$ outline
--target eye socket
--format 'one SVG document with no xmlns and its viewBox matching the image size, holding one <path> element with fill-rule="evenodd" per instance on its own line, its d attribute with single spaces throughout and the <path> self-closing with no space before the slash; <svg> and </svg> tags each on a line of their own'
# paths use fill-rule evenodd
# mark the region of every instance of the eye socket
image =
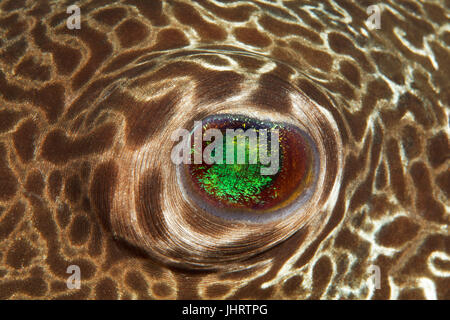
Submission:
<svg viewBox="0 0 450 320">
<path fill-rule="evenodd" d="M 252 53 L 234 51 L 229 48 L 214 49 L 208 48 L 145 56 L 137 60 L 128 70 L 117 75 L 118 81 L 110 86 L 96 111 L 108 107 L 117 119 L 124 118 L 122 141 L 115 146 L 109 155 L 112 163 L 104 164 L 109 171 L 101 175 L 114 175 L 116 184 L 103 187 L 105 194 L 96 195 L 102 203 L 108 203 L 108 219 L 114 235 L 143 250 L 164 263 L 190 269 L 216 269 L 239 265 L 287 239 L 299 230 L 303 231 L 305 246 L 319 235 L 330 216 L 337 197 L 343 166 L 343 149 L 338 127 L 330 112 L 307 97 L 294 83 L 307 77 L 294 67 Z M 269 129 L 278 129 L 278 171 L 271 175 L 261 175 L 261 170 L 270 168 L 277 158 L 273 157 L 268 164 L 192 164 L 173 162 L 172 156 L 177 145 L 186 146 L 189 157 L 196 145 L 205 149 L 216 140 L 202 141 L 210 128 L 226 133 L 226 129 L 245 129 L 252 128 L 258 131 L 257 138 L 267 129 L 269 161 L 273 152 L 272 133 Z M 201 143 L 193 144 L 196 121 L 202 121 Z M 186 144 L 172 138 L 175 130 L 186 130 L 188 138 Z M 263 145 L 257 144 L 244 149 L 243 155 L 260 154 Z M 230 150 L 240 144 L 236 138 L 229 149 L 224 138 L 224 151 Z"/>
<path fill-rule="evenodd" d="M 260 223 L 284 218 L 292 213 L 310 198 L 314 189 L 319 166 L 319 158 L 313 141 L 308 134 L 292 124 L 262 120 L 242 115 L 229 114 L 211 115 L 199 122 L 187 140 L 191 156 L 188 163 L 180 164 L 177 169 L 179 183 L 185 194 L 204 210 L 224 219 Z"/>
</svg>

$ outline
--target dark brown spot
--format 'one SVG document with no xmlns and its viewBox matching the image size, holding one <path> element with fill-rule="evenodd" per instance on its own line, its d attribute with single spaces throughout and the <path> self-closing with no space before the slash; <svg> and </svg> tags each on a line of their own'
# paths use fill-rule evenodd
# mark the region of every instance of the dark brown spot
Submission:
<svg viewBox="0 0 450 320">
<path fill-rule="evenodd" d="M 117 300 L 118 296 L 117 288 L 115 283 L 112 279 L 106 278 L 104 278 L 98 282 L 95 288 L 95 294 L 97 299 L 102 300 Z"/>
<path fill-rule="evenodd" d="M 340 64 L 340 70 L 344 77 L 348 80 L 353 84 L 359 87 L 360 87 L 360 74 L 358 69 L 353 63 L 343 60 Z"/>
<path fill-rule="evenodd" d="M 57 281 L 52 281 L 50 284 L 50 288 L 51 292 L 57 293 L 62 292 L 67 290 L 67 284 L 65 281 L 61 281 L 55 280 Z"/>
<path fill-rule="evenodd" d="M 51 41 L 49 37 L 47 37 L 46 33 L 46 29 L 45 25 L 41 23 L 37 23 L 31 32 L 31 34 L 37 46 L 41 48 L 43 51 L 52 53 L 53 59 L 56 65 L 57 71 L 60 74 L 66 75 L 72 73 L 81 61 L 81 54 L 78 50 L 66 45 Z M 66 19 L 67 15 L 64 11 L 64 16 Z"/>
<path fill-rule="evenodd" d="M 56 171 L 52 171 L 48 179 L 48 191 L 52 200 L 55 200 L 57 196 L 59 196 L 61 190 L 62 182 L 62 176 L 60 171 L 58 170 L 54 170 Z"/>
<path fill-rule="evenodd" d="M 118 22 L 124 18 L 126 14 L 126 10 L 123 8 L 109 8 L 101 10 L 94 15 L 94 18 L 98 21 L 107 25 L 112 26 L 116 25 Z"/>
<path fill-rule="evenodd" d="M 14 132 L 13 137 L 13 142 L 17 153 L 23 162 L 28 162 L 34 158 L 36 140 L 39 134 L 37 125 L 35 123 L 31 118 L 22 123 L 18 129 Z"/>
<path fill-rule="evenodd" d="M 422 289 L 418 288 L 413 288 L 415 289 L 405 289 L 401 291 L 397 299 L 400 300 L 426 300 L 426 297 L 425 297 Z"/>
<path fill-rule="evenodd" d="M 414 163 L 410 169 L 410 173 L 417 191 L 416 194 L 416 206 L 419 212 L 422 216 L 428 220 L 440 222 L 444 222 L 446 221 L 444 217 L 445 211 L 443 204 L 435 200 L 432 193 L 432 188 L 430 174 L 429 170 L 423 162 L 418 161 Z"/>
<path fill-rule="evenodd" d="M 371 54 L 377 65 L 380 71 L 388 78 L 394 82 L 398 84 L 404 84 L 404 77 L 402 72 L 404 68 L 400 59 L 389 53 L 385 52 L 377 51 L 371 52 Z"/>
<path fill-rule="evenodd" d="M 158 283 L 157 283 L 152 286 L 152 290 L 155 295 L 163 298 L 171 295 L 173 291 L 171 287 L 169 287 L 166 283 L 160 282 Z"/>
<path fill-rule="evenodd" d="M 355 248 L 359 245 L 360 241 L 359 237 L 346 228 L 339 232 L 339 233 L 335 240 L 335 245 L 338 247 L 349 249 Z"/>
<path fill-rule="evenodd" d="M 111 44 L 108 40 L 107 36 L 95 29 L 90 28 L 87 24 L 82 24 L 81 29 L 77 31 L 77 36 L 86 43 L 90 51 L 89 59 L 79 71 L 74 76 L 72 80 L 72 86 L 75 90 L 81 88 L 100 68 L 106 59 L 109 57 L 113 50 Z M 70 34 L 74 31 L 65 28 L 61 29 L 63 33 Z M 69 59 L 66 56 L 65 59 Z"/>
<path fill-rule="evenodd" d="M 271 42 L 270 38 L 265 35 L 261 33 L 256 29 L 255 28 L 243 27 L 239 27 L 234 29 L 234 34 L 237 40 L 245 44 L 260 48 L 265 47 L 271 44 Z"/>
<path fill-rule="evenodd" d="M 348 101 L 355 99 L 355 94 L 351 85 L 350 87 L 346 82 L 339 79 L 335 79 L 327 83 L 324 83 L 324 87 L 325 87 L 331 91 L 341 95 Z"/>
<path fill-rule="evenodd" d="M 35 193 L 37 195 L 42 195 L 44 187 L 45 187 L 44 181 L 42 175 L 38 170 L 33 170 L 27 177 L 25 185 L 25 189 L 29 192 Z"/>
<path fill-rule="evenodd" d="M 46 137 L 43 143 L 42 150 L 42 156 L 49 161 L 56 164 L 62 164 L 66 163 L 70 160 L 94 153 L 101 153 L 110 148 L 113 142 L 116 130 L 115 126 L 111 124 L 105 124 L 87 135 L 75 138 L 68 137 L 62 130 L 58 129 L 51 131 Z"/>
<path fill-rule="evenodd" d="M 81 183 L 80 179 L 78 175 L 73 175 L 68 178 L 65 183 L 65 195 L 67 199 L 73 203 L 77 202 L 79 199 L 81 195 Z"/>
<path fill-rule="evenodd" d="M 127 48 L 131 47 L 138 44 L 143 41 L 149 34 L 147 26 L 135 19 L 129 19 L 120 24 L 115 31 L 119 39 L 121 46 Z"/>
<path fill-rule="evenodd" d="M 416 236 L 419 230 L 419 226 L 406 217 L 400 217 L 395 219 L 395 220 L 384 226 L 382 228 L 376 235 L 376 242 L 386 247 L 398 247 L 402 245 Z"/>
<path fill-rule="evenodd" d="M 5 1 L 2 7 L 3 10 L 6 11 L 12 11 L 25 7 L 26 1 L 27 0 L 8 0 L 10 1 Z"/>
<path fill-rule="evenodd" d="M 297 52 L 302 55 L 303 58 L 312 66 L 323 70 L 324 71 L 330 71 L 332 64 L 332 60 L 331 56 L 327 53 L 323 51 L 317 50 L 304 45 L 297 41 L 293 41 L 289 43 L 293 49 Z"/>
<path fill-rule="evenodd" d="M 450 157 L 450 146 L 449 139 L 447 135 L 444 131 L 441 131 L 435 135 L 435 136 L 428 140 L 427 147 L 427 152 L 428 158 L 432 166 L 435 168 L 446 162 Z"/>
<path fill-rule="evenodd" d="M 44 296 L 48 289 L 47 283 L 43 280 L 43 271 L 41 267 L 36 267 L 31 270 L 31 276 L 22 280 L 14 280 L 4 281 L 0 283 L 0 299 L 5 299 L 9 298 L 12 294 L 17 293 L 22 293 L 28 295 L 32 297 L 39 297 Z"/>
<path fill-rule="evenodd" d="M 19 269 L 30 266 L 32 260 L 39 252 L 29 244 L 29 242 L 23 239 L 15 241 L 10 247 L 6 255 L 6 264 L 16 269 Z"/>
<path fill-rule="evenodd" d="M 158 33 L 155 45 L 150 49 L 153 51 L 159 51 L 178 48 L 181 48 L 188 45 L 189 41 L 183 32 L 177 29 L 172 28 L 168 28 L 162 30 Z"/>
<path fill-rule="evenodd" d="M 386 166 L 384 162 L 382 162 L 379 167 L 376 173 L 376 188 L 379 190 L 381 190 L 386 186 L 387 182 Z"/>
<path fill-rule="evenodd" d="M 82 209 L 86 212 L 90 212 L 91 206 L 89 198 L 87 196 L 83 196 L 81 205 Z"/>
<path fill-rule="evenodd" d="M 28 24 L 24 21 L 23 16 L 18 14 L 19 13 L 15 13 L 0 19 L 0 27 L 4 30 L 3 34 L 5 39 L 12 39 L 20 35 L 24 34 L 27 28 Z"/>
<path fill-rule="evenodd" d="M 365 71 L 370 72 L 374 72 L 373 67 L 367 59 L 363 52 L 356 48 L 351 40 L 345 36 L 335 32 L 333 32 L 328 35 L 328 41 L 330 46 L 332 50 L 338 53 L 348 55 L 354 58 L 361 66 Z"/>
<path fill-rule="evenodd" d="M 57 226 L 50 211 L 45 202 L 41 198 L 32 194 L 28 197 L 33 208 L 33 214 L 32 218 L 33 224 L 38 232 L 47 240 L 49 241 L 53 239 L 57 236 Z"/>
<path fill-rule="evenodd" d="M 239 63 L 239 65 L 245 69 L 252 71 L 259 69 L 265 63 L 259 59 L 255 59 L 254 57 L 241 55 L 237 55 L 233 58 Z"/>
<path fill-rule="evenodd" d="M 37 89 L 30 91 L 29 95 L 32 102 L 43 110 L 48 120 L 53 123 L 57 120 L 62 113 L 65 103 L 65 89 L 61 84 L 57 83 L 58 84 L 50 84 L 46 86 L 41 89 Z"/>
<path fill-rule="evenodd" d="M 14 69 L 17 74 L 32 80 L 42 81 L 46 81 L 50 79 L 50 67 L 46 65 L 39 64 L 34 61 L 33 57 L 29 57 L 22 60 L 18 66 Z"/>
<path fill-rule="evenodd" d="M 284 293 L 288 296 L 294 296 L 296 292 L 300 292 L 302 288 L 303 277 L 300 275 L 295 275 L 286 280 L 283 284 L 282 289 Z"/>
<path fill-rule="evenodd" d="M 7 155 L 5 145 L 2 143 L 0 143 L 0 200 L 8 200 L 16 194 L 18 186 L 18 182 L 16 177 L 13 172 L 9 167 L 7 159 Z"/>
<path fill-rule="evenodd" d="M 7 64 L 12 65 L 14 65 L 21 56 L 23 56 L 27 48 L 27 43 L 24 39 L 20 39 L 2 50 L 3 51 L 0 55 L 0 60 L 1 60 Z"/>
<path fill-rule="evenodd" d="M 83 215 L 77 215 L 73 220 L 72 224 L 70 228 L 70 239 L 73 244 L 78 245 L 84 244 L 88 239 L 90 234 L 91 229 L 91 225 L 88 219 Z"/>
<path fill-rule="evenodd" d="M 90 261 L 86 259 L 75 259 L 70 261 L 70 265 L 78 265 L 82 271 L 82 277 L 87 280 L 91 279 L 95 276 L 96 272 L 96 265 L 94 264 Z M 64 277 L 68 277 L 66 272 L 68 264 L 66 264 L 64 270 L 60 270 L 65 272 L 64 273 Z"/>
<path fill-rule="evenodd" d="M 0 133 L 2 133 L 8 131 L 14 127 L 14 125 L 24 116 L 19 112 L 7 109 L 4 110 L 0 110 Z"/>
<path fill-rule="evenodd" d="M 103 270 L 109 270 L 113 265 L 118 264 L 121 260 L 129 261 L 132 259 L 148 259 L 148 255 L 147 253 L 132 245 L 124 240 L 118 239 L 110 236 L 105 238 L 105 243 L 103 246 L 106 253 L 104 260 L 104 262 L 102 266 Z"/>
<path fill-rule="evenodd" d="M 27 97 L 28 92 L 26 91 L 21 87 L 14 84 L 9 83 L 6 79 L 5 75 L 0 69 L 0 93 L 6 101 L 14 101 L 15 103 L 19 102 L 24 101 Z"/>
<path fill-rule="evenodd" d="M 415 158 L 419 156 L 421 152 L 422 147 L 422 143 L 421 136 L 418 131 L 414 126 L 408 125 L 402 129 L 402 145 L 406 155 L 410 160 Z"/>
<path fill-rule="evenodd" d="M 440 107 L 436 99 L 440 96 L 436 95 L 435 91 L 430 83 L 430 75 L 424 72 L 418 70 L 414 70 L 412 77 L 413 81 L 410 86 L 422 94 L 428 99 L 435 116 L 434 117 L 437 122 L 441 125 L 444 125 L 446 117 L 444 109 Z M 441 93 L 443 93 L 440 98 L 443 104 L 450 105 L 450 94 L 446 94 L 446 90 L 441 90 Z"/>
<path fill-rule="evenodd" d="M 174 2 L 173 5 L 173 13 L 177 20 L 186 25 L 192 26 L 199 35 L 204 41 L 218 41 L 225 40 L 226 34 L 224 30 L 215 24 L 205 21 L 199 13 L 190 5 L 186 3 Z"/>
<path fill-rule="evenodd" d="M 311 299 L 316 299 L 320 298 L 327 286 L 330 281 L 333 269 L 332 264 L 330 260 L 327 256 L 322 256 L 315 264 L 313 269 L 312 280 L 312 292 Z"/>
<path fill-rule="evenodd" d="M 377 78 L 369 83 L 367 92 L 363 98 L 363 103 L 364 107 L 362 112 L 365 116 L 374 108 L 378 101 L 378 100 L 382 99 L 389 100 L 392 96 L 392 91 L 389 86 L 385 81 L 380 78 Z"/>
<path fill-rule="evenodd" d="M 141 299 L 147 297 L 148 295 L 147 290 L 148 292 L 148 286 L 145 280 L 145 278 L 139 273 L 134 271 L 132 272 L 128 272 L 125 278 L 125 282 L 128 286 L 139 294 L 139 299 Z"/>
<path fill-rule="evenodd" d="M 5 214 L 0 222 L 0 240 L 3 240 L 7 238 L 15 228 L 21 220 L 24 215 L 25 211 L 25 206 L 22 202 L 18 202 L 13 205 L 9 211 Z"/>
<path fill-rule="evenodd" d="M 423 8 L 424 8 L 426 12 L 428 17 L 429 17 L 434 21 L 439 24 L 443 24 L 447 19 L 445 12 L 442 7 L 437 4 L 431 3 L 423 3 Z"/>
<path fill-rule="evenodd" d="M 433 261 L 433 263 L 437 268 L 442 270 L 449 271 L 450 269 L 450 261 L 448 260 L 444 260 L 440 258 L 435 258 Z"/>
</svg>

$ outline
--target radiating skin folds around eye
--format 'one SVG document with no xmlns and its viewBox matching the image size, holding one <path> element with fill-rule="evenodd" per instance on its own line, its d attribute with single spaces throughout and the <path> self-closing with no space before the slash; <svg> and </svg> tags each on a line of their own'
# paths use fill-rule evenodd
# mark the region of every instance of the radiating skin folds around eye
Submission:
<svg viewBox="0 0 450 320">
<path fill-rule="evenodd" d="M 327 206 L 332 206 L 338 189 L 343 162 L 341 139 L 336 124 L 328 112 L 310 100 L 297 88 L 291 85 L 282 68 L 298 73 L 295 69 L 263 57 L 243 53 L 220 51 L 199 51 L 179 52 L 171 56 L 160 56 L 156 68 L 151 60 L 141 62 L 136 69 L 143 69 L 146 79 L 156 78 L 166 70 L 173 68 L 182 62 L 187 68 L 178 70 L 176 76 L 165 78 L 160 90 L 146 91 L 153 86 L 151 79 L 141 87 L 144 102 L 147 94 L 152 101 L 158 96 L 171 95 L 163 91 L 172 87 L 175 92 L 185 92 L 182 96 L 176 95 L 177 99 L 167 101 L 174 113 L 147 142 L 134 148 L 127 146 L 114 151 L 113 157 L 118 165 L 118 186 L 112 197 L 111 221 L 112 229 L 116 235 L 139 247 L 167 263 L 189 268 L 220 269 L 264 251 L 288 238 L 302 228 L 313 238 L 315 233 L 319 232 L 327 218 L 323 213 Z M 173 131 L 179 128 L 193 129 L 194 122 L 212 116 L 226 116 L 234 113 L 248 116 L 261 121 L 269 119 L 283 123 L 302 131 L 310 146 L 313 157 L 310 170 L 313 182 L 291 202 L 289 207 L 283 209 L 276 215 L 239 219 L 227 219 L 231 212 L 216 216 L 214 205 L 204 206 L 198 201 L 191 201 L 196 194 L 187 182 L 183 184 L 170 157 L 176 142 L 170 140 Z M 254 78 L 255 72 L 233 67 L 217 72 L 217 76 L 203 75 L 201 63 L 213 58 L 234 60 L 243 55 L 272 69 L 272 73 L 265 71 L 267 79 L 262 85 Z M 139 118 L 152 111 L 144 103 L 135 116 Z M 170 110 L 168 105 L 160 104 L 158 108 Z M 155 180 L 159 182 L 157 192 L 154 187 Z M 143 125 L 153 126 L 152 121 Z M 152 67 L 146 71 L 146 64 Z M 242 212 L 236 215 L 247 216 Z M 260 99 L 267 96 L 271 99 Z"/>
</svg>

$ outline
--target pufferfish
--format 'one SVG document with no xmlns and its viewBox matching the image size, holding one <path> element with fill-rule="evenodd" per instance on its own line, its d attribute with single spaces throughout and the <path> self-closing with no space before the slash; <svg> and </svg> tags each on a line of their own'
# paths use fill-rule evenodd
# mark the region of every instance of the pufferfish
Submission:
<svg viewBox="0 0 450 320">
<path fill-rule="evenodd" d="M 450 299 L 449 166 L 450 38 L 448 1 L 372 0 L 277 1 L 263 0 L 86 1 L 4 0 L 0 4 L 0 299 Z M 172 138 L 177 129 L 193 134 L 196 128 L 217 130 L 253 128 L 260 136 L 276 128 L 273 144 L 245 149 L 248 157 L 254 151 L 279 152 L 275 174 L 261 175 L 264 164 L 174 163 L 171 155 L 179 140 Z M 203 139 L 200 143 L 205 149 L 213 140 Z"/>
</svg>

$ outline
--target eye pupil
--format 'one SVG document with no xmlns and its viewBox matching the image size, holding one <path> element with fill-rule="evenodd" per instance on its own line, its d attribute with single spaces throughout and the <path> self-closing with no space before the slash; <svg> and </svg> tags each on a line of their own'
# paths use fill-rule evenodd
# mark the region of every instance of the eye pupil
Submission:
<svg viewBox="0 0 450 320">
<path fill-rule="evenodd" d="M 236 218 L 262 217 L 271 215 L 293 204 L 313 183 L 314 163 L 313 146 L 309 145 L 299 129 L 292 125 L 283 123 L 276 123 L 238 115 L 215 115 L 204 119 L 199 127 L 194 128 L 191 140 L 191 154 L 195 156 L 195 152 L 202 152 L 203 156 L 196 159 L 204 159 L 201 163 L 195 162 L 184 165 L 185 180 L 192 190 L 191 194 L 196 202 L 213 213 L 219 212 L 219 215 Z M 208 130 L 215 130 L 214 140 L 206 138 Z M 201 130 L 202 141 L 194 139 L 196 130 Z"/>
</svg>

